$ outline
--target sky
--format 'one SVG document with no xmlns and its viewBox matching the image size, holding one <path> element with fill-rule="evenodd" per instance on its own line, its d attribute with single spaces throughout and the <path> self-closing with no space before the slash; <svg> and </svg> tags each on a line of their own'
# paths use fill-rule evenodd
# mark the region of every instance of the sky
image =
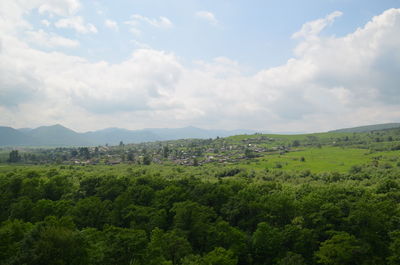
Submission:
<svg viewBox="0 0 400 265">
<path fill-rule="evenodd" d="M 20 128 L 59 124 L 80 132 L 115 127 L 130 129 L 155 128 L 171 128 L 194 126 L 209 129 L 249 129 L 271 132 L 317 132 L 340 128 L 388 122 L 400 122 L 400 0 L 363 1 L 359 0 L 280 0 L 114 0 L 1 0 L 0 5 L 0 125 Z"/>
</svg>

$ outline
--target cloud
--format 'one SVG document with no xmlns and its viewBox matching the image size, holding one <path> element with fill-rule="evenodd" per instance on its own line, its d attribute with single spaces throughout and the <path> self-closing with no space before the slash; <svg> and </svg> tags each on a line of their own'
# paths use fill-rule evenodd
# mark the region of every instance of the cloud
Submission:
<svg viewBox="0 0 400 265">
<path fill-rule="evenodd" d="M 159 28 L 170 28 L 174 25 L 173 24 L 168 18 L 161 16 L 157 19 L 158 18 L 150 18 L 137 14 L 135 14 L 131 16 L 131 18 L 132 20 L 127 22 L 127 24 L 136 25 L 141 22 L 144 22 L 152 26 Z"/>
<path fill-rule="evenodd" d="M 299 32 L 293 57 L 281 66 L 261 70 L 251 75 L 244 72 L 243 67 L 232 59 L 219 57 L 211 61 L 200 61 L 189 67 L 175 54 L 148 48 L 135 50 L 129 57 L 120 63 L 92 62 L 78 56 L 73 56 L 58 52 L 41 51 L 29 46 L 21 36 L 2 31 L 1 39 L 0 66 L 0 124 L 27 126 L 55 123 L 61 123 L 80 130 L 86 130 L 114 126 L 132 128 L 155 127 L 174 127 L 190 125 L 212 128 L 249 128 L 282 131 L 313 131 L 355 125 L 400 120 L 399 66 L 400 62 L 400 9 L 390 9 L 375 17 L 364 26 L 343 37 L 318 35 L 338 14 L 333 13 L 316 23 L 306 23 Z M 45 37 L 52 37 L 51 33 L 43 33 Z"/>
<path fill-rule="evenodd" d="M 46 26 L 47 27 L 49 27 L 51 24 L 48 20 L 44 19 L 40 21 L 41 23 L 42 24 Z"/>
<path fill-rule="evenodd" d="M 46 13 L 53 14 L 61 16 L 68 16 L 74 14 L 80 9 L 81 5 L 80 1 L 78 0 L 49 0 L 43 1 L 44 0 L 38 2 L 42 2 L 38 9 L 39 13 Z"/>
<path fill-rule="evenodd" d="M 195 16 L 198 18 L 206 21 L 213 25 L 215 25 L 219 24 L 219 23 L 215 16 L 212 12 L 206 11 L 199 11 L 195 13 Z"/>
<path fill-rule="evenodd" d="M 83 18 L 79 16 L 73 16 L 75 17 L 70 17 L 61 19 L 57 21 L 54 25 L 58 28 L 68 28 L 73 29 L 79 33 L 81 34 L 96 33 L 98 32 L 97 28 L 92 24 L 89 23 L 85 24 L 85 22 Z"/>
<path fill-rule="evenodd" d="M 157 19 L 158 18 L 152 18 L 146 17 L 138 14 L 134 14 L 130 17 L 131 19 L 129 20 L 124 22 L 125 24 L 130 25 L 130 32 L 136 36 L 140 36 L 142 32 L 140 29 L 141 24 L 143 23 L 159 29 L 168 29 L 173 27 L 173 23 L 168 18 L 161 16 Z"/>
<path fill-rule="evenodd" d="M 37 30 L 39 31 L 30 31 L 26 32 L 27 37 L 29 42 L 33 43 L 40 46 L 50 48 L 58 47 L 71 48 L 75 48 L 79 46 L 80 45 L 79 41 L 70 39 L 51 33 L 50 34 L 42 30 Z"/>
<path fill-rule="evenodd" d="M 81 5 L 79 0 L 37 0 L 33 1 L 13 0 L 5 0 L 0 2 L 0 31 L 3 33 L 15 33 L 17 30 L 29 28 L 32 26 L 28 21 L 24 19 L 24 15 L 28 14 L 32 9 L 37 9 L 41 15 L 58 16 L 69 16 L 74 14 L 80 9 Z"/>
<path fill-rule="evenodd" d="M 328 15 L 324 18 L 319 19 L 305 23 L 300 30 L 292 35 L 292 38 L 296 39 L 301 38 L 308 38 L 316 36 L 326 27 L 332 24 L 336 18 L 341 16 L 344 14 L 343 13 L 339 11 L 335 11 Z"/>
<path fill-rule="evenodd" d="M 104 23 L 106 27 L 116 31 L 120 30 L 119 29 L 117 22 L 109 19 L 106 19 Z"/>
</svg>

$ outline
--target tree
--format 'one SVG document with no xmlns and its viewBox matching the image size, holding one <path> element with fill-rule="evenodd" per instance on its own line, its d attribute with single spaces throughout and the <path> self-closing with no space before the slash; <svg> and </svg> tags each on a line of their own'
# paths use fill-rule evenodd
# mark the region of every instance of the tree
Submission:
<svg viewBox="0 0 400 265">
<path fill-rule="evenodd" d="M 109 217 L 109 209 L 111 206 L 111 202 L 106 200 L 107 201 L 101 201 L 97 196 L 91 196 L 93 197 L 88 197 L 79 201 L 73 210 L 74 216 L 74 220 L 79 227 L 92 227 L 100 229 L 102 228 L 104 224 L 108 223 Z"/>
<path fill-rule="evenodd" d="M 363 256 L 364 251 L 359 242 L 354 236 L 349 234 L 346 232 L 339 232 L 322 243 L 319 249 L 315 254 L 318 261 L 318 263 L 326 265 L 353 265 L 362 264 L 361 260 Z"/>
<path fill-rule="evenodd" d="M 21 161 L 21 157 L 18 152 L 18 150 L 13 150 L 9 153 L 9 157 L 8 162 L 12 163 L 16 163 Z"/>
<path fill-rule="evenodd" d="M 158 261 L 170 261 L 174 264 L 178 264 L 181 259 L 192 252 L 191 246 L 185 237 L 182 231 L 174 230 L 166 232 L 156 227 L 151 234 L 151 240 L 148 247 L 147 259 L 149 260 L 154 259 Z"/>
<path fill-rule="evenodd" d="M 208 265 L 236 265 L 237 263 L 237 259 L 234 255 L 232 251 L 219 247 L 215 248 L 215 249 L 204 256 L 204 263 Z"/>
<path fill-rule="evenodd" d="M 295 147 L 301 146 L 300 145 L 300 141 L 299 140 L 295 140 L 292 142 L 292 146 Z"/>
<path fill-rule="evenodd" d="M 306 264 L 303 257 L 299 254 L 291 252 L 288 252 L 285 257 L 280 260 L 277 264 L 278 265 L 306 265 Z"/>
<path fill-rule="evenodd" d="M 0 227 L 0 264 L 7 264 L 7 260 L 12 259 L 10 258 L 15 257 L 20 250 L 20 243 L 26 234 L 32 229 L 33 225 L 30 223 L 25 223 L 19 220 L 8 220 L 3 223 Z"/>
<path fill-rule="evenodd" d="M 255 264 L 268 264 L 273 262 L 274 260 L 280 253 L 283 249 L 282 244 L 283 240 L 283 236 L 279 229 L 272 226 L 265 222 L 258 223 L 257 230 L 253 234 L 252 243 L 254 254 L 254 258 L 257 263 Z"/>
<path fill-rule="evenodd" d="M 168 156 L 170 152 L 169 148 L 167 147 L 169 146 L 164 146 L 163 149 L 163 156 L 164 158 L 168 158 Z"/>
<path fill-rule="evenodd" d="M 181 202 L 175 203 L 170 212 L 175 213 L 174 219 L 174 223 L 175 227 L 184 231 L 188 233 L 188 238 L 192 245 L 196 249 L 203 250 L 207 247 L 208 243 L 208 239 L 211 229 L 211 223 L 215 218 L 216 216 L 212 208 L 198 204 L 198 203 L 190 201 Z"/>
<path fill-rule="evenodd" d="M 151 163 L 151 156 L 149 154 L 145 154 L 143 157 L 143 164 L 146 165 L 150 165 Z"/>
<path fill-rule="evenodd" d="M 106 226 L 104 230 L 105 238 L 106 243 L 107 247 L 105 254 L 105 263 L 102 264 L 108 264 L 112 265 L 117 264 L 123 265 L 138 264 L 133 262 L 141 261 L 143 257 L 148 242 L 146 232 L 142 230 L 131 229 L 115 227 L 116 226 Z"/>
<path fill-rule="evenodd" d="M 134 156 L 133 152 L 130 151 L 127 156 L 127 160 L 131 162 L 134 161 Z"/>
<path fill-rule="evenodd" d="M 219 221 L 215 226 L 215 232 L 211 236 L 209 241 L 213 246 L 217 247 L 222 247 L 230 250 L 237 256 L 242 256 L 246 253 L 247 249 L 247 237 L 245 233 L 238 229 L 231 226 L 225 221 Z"/>
<path fill-rule="evenodd" d="M 66 218 L 58 219 L 54 217 L 47 217 L 45 221 L 38 223 L 24 239 L 21 244 L 21 253 L 17 257 L 15 264 L 23 264 L 40 265 L 44 264 L 63 265 L 73 264 L 76 265 L 87 264 L 88 256 L 86 249 L 86 245 L 82 236 L 75 228 L 71 220 Z"/>
<path fill-rule="evenodd" d="M 400 230 L 396 230 L 396 231 L 390 233 L 390 236 L 392 240 L 390 246 L 391 256 L 388 257 L 388 264 L 393 265 L 400 264 Z"/>
<path fill-rule="evenodd" d="M 255 156 L 252 150 L 248 148 L 246 148 L 244 154 L 246 158 L 254 158 Z"/>
</svg>

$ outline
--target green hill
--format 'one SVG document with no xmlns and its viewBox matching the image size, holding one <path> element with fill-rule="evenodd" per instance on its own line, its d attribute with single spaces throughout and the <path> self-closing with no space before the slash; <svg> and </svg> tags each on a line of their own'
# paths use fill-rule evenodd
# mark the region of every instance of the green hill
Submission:
<svg viewBox="0 0 400 265">
<path fill-rule="evenodd" d="M 384 123 L 386 124 L 381 124 L 362 126 L 354 127 L 335 130 L 329 131 L 332 132 L 345 132 L 349 133 L 358 132 L 368 132 L 380 130 L 391 129 L 396 128 L 400 128 L 400 123 Z"/>
</svg>

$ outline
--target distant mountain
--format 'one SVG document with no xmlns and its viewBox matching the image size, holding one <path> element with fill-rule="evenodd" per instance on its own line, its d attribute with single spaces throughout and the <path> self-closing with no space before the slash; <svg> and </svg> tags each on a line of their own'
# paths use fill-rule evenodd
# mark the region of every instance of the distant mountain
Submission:
<svg viewBox="0 0 400 265">
<path fill-rule="evenodd" d="M 112 145 L 117 145 L 121 141 L 126 144 L 129 143 L 135 143 L 155 141 L 172 140 L 194 138 L 200 138 L 204 139 L 209 138 L 223 137 L 241 134 L 252 134 L 256 131 L 246 130 L 207 130 L 194 127 L 174 128 L 162 128 L 135 130 L 131 130 L 116 128 L 110 128 L 97 131 L 82 133 L 78 133 L 61 125 L 54 125 L 50 126 L 44 126 L 33 129 L 25 128 L 16 130 L 10 127 L 0 127 L 0 146 L 88 146 L 103 145 L 107 144 Z"/>
<path fill-rule="evenodd" d="M 24 133 L 28 132 L 32 130 L 32 128 L 21 128 L 17 129 L 17 130 Z"/>
<path fill-rule="evenodd" d="M 55 146 L 80 146 L 93 145 L 97 144 L 84 135 L 76 132 L 61 125 L 57 124 L 58 125 L 46 126 L 42 126 L 25 132 L 25 134 L 30 136 L 35 139 L 42 145 Z"/>
<path fill-rule="evenodd" d="M 356 132 L 356 133 L 363 132 L 369 132 L 374 131 L 387 129 L 400 128 L 400 123 L 387 123 L 383 124 L 378 124 L 374 125 L 360 126 L 351 128 L 347 128 L 329 131 L 332 132 L 351 132 L 349 133 Z"/>
<path fill-rule="evenodd" d="M 0 126 L 0 146 L 12 146 L 33 145 L 37 145 L 38 141 L 30 136 L 25 134 L 22 132 L 18 130 L 8 127 Z"/>
<path fill-rule="evenodd" d="M 224 130 L 208 130 L 189 126 L 191 127 L 177 128 L 151 128 L 139 130 L 130 130 L 118 128 L 112 128 L 91 132 L 85 133 L 85 136 L 99 144 L 103 144 L 116 145 L 123 141 L 123 143 L 135 143 L 157 141 L 171 140 L 195 138 L 203 139 L 230 136 L 238 134 L 252 134 L 256 131 L 246 130 L 234 130 L 230 131 Z"/>
<path fill-rule="evenodd" d="M 150 131 L 138 130 L 131 130 L 116 128 L 110 128 L 106 129 L 97 131 L 84 133 L 87 138 L 99 145 L 103 145 L 107 144 L 112 145 L 117 145 L 122 141 L 125 143 L 135 143 L 155 141 L 160 140 L 160 136 L 157 135 Z"/>
</svg>

